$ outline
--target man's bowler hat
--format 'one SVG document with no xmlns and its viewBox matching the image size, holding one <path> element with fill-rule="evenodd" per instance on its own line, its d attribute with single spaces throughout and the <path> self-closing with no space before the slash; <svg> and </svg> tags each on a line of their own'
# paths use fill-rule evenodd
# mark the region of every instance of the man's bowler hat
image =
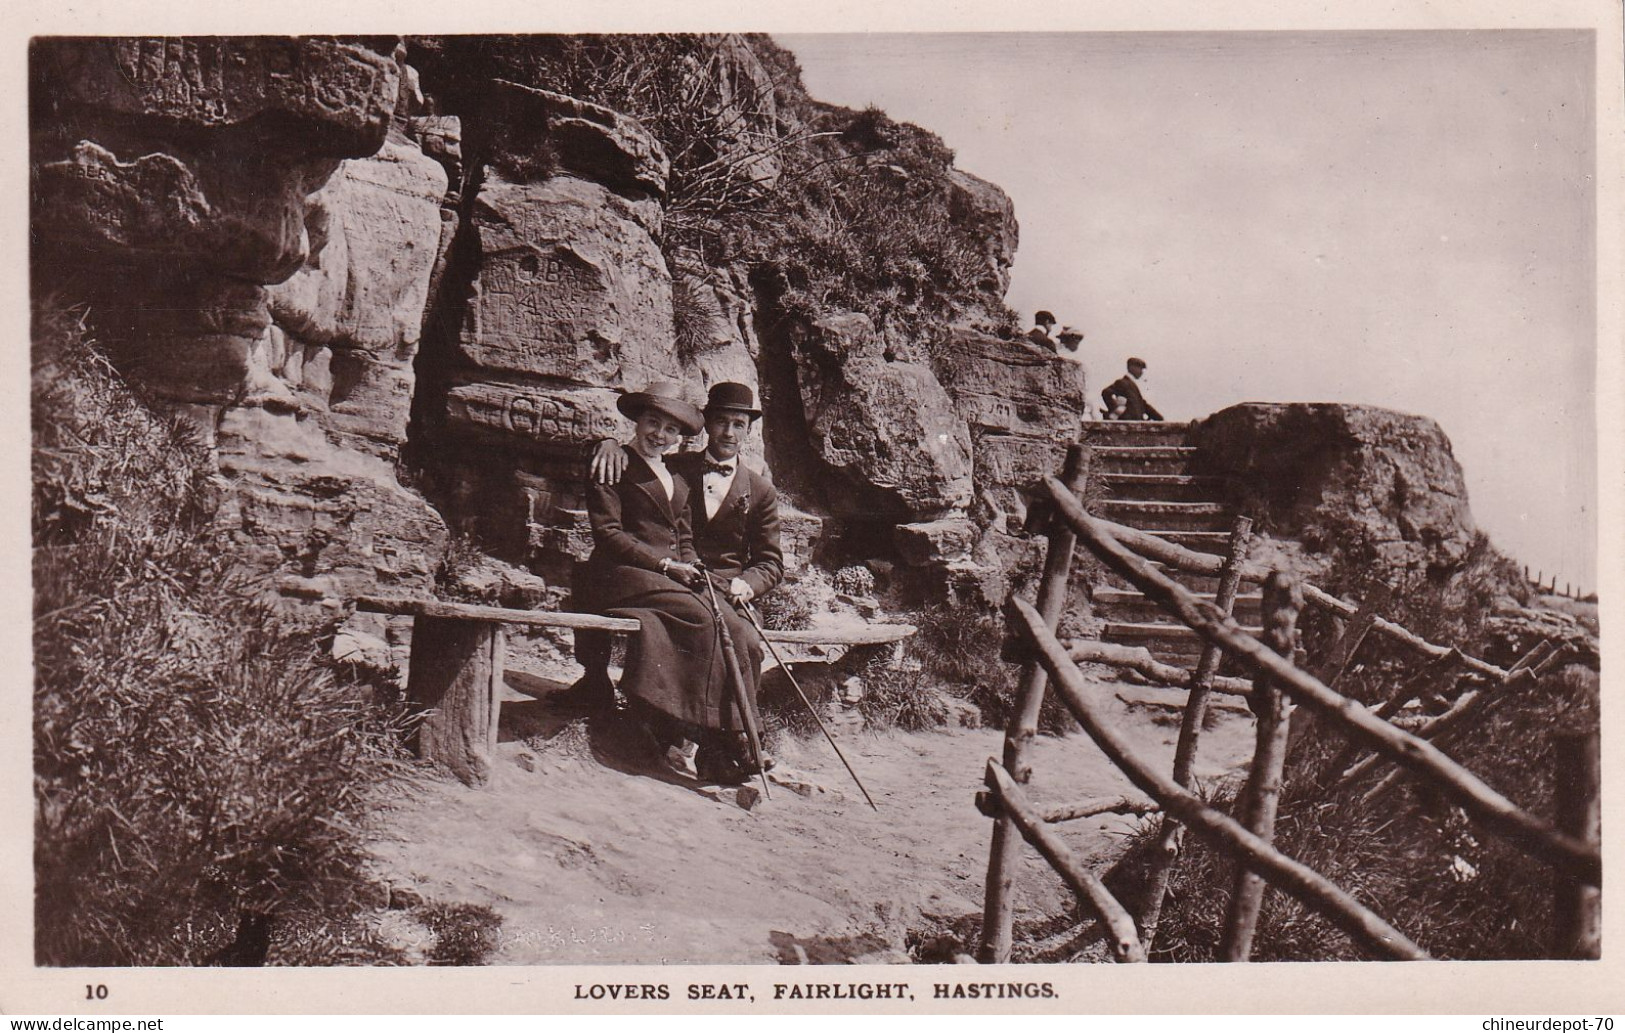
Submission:
<svg viewBox="0 0 1625 1033">
<path fill-rule="evenodd" d="M 753 391 L 748 385 L 735 382 L 719 382 L 711 387 L 704 412 L 707 416 L 719 412 L 738 412 L 746 414 L 753 420 L 761 416 L 761 410 L 755 407 Z"/>
</svg>

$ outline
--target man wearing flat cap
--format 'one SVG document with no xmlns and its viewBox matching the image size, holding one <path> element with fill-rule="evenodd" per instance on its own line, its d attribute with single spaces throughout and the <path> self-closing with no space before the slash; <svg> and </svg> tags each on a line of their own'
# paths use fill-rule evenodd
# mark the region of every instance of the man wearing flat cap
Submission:
<svg viewBox="0 0 1625 1033">
<path fill-rule="evenodd" d="M 1028 338 L 1031 342 L 1040 346 L 1054 350 L 1056 345 L 1051 335 L 1052 329 L 1057 323 L 1056 317 L 1050 312 L 1046 310 L 1039 310 L 1035 315 L 1035 325 L 1028 333 Z"/>
<path fill-rule="evenodd" d="M 1101 396 L 1105 406 L 1104 419 L 1138 421 L 1163 421 L 1163 415 L 1144 398 L 1139 382 L 1143 377 L 1147 364 L 1141 358 L 1129 358 L 1127 362 L 1127 374 L 1103 389 Z"/>
<path fill-rule="evenodd" d="M 707 443 L 704 452 L 682 452 L 668 456 L 667 468 L 686 481 L 693 511 L 694 548 L 709 571 L 720 579 L 730 600 L 744 604 L 774 589 L 784 577 L 776 488 L 769 478 L 743 464 L 739 454 L 761 412 L 755 405 L 751 387 L 742 383 L 722 382 L 712 386 L 703 412 Z M 592 698 L 612 702 L 614 693 L 603 691 L 609 686 L 607 649 L 593 647 L 590 633 L 585 647 L 579 634 L 577 657 L 587 670 L 577 689 Z M 591 462 L 591 479 L 601 484 L 618 484 L 626 466 L 625 452 L 614 439 L 601 440 Z"/>
</svg>

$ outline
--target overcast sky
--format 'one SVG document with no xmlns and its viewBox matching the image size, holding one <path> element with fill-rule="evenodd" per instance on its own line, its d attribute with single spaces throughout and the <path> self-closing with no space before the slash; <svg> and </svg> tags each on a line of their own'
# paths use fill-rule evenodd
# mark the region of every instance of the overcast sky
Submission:
<svg viewBox="0 0 1625 1033">
<path fill-rule="evenodd" d="M 1590 589 L 1596 587 L 1593 43 L 1583 32 L 1464 32 L 913 34 L 778 35 L 800 60 L 812 96 L 856 108 L 872 103 L 942 135 L 962 168 L 999 184 L 1013 199 L 1022 230 L 1008 300 L 1027 320 L 1040 307 L 1083 329 L 1092 377 L 1115 377 L 1130 353 L 1148 360 L 1147 394 L 1169 418 L 1196 418 L 1243 400 L 1364 402 L 1433 417 L 1454 442 L 1479 524 L 1515 559 Z"/>
</svg>

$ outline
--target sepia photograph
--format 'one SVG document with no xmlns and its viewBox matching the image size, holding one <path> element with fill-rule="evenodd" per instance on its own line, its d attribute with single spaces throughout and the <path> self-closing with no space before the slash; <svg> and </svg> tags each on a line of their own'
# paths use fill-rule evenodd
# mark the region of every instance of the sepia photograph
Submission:
<svg viewBox="0 0 1625 1033">
<path fill-rule="evenodd" d="M 558 31 L 546 12 L 441 14 L 448 31 L 413 33 L 422 17 L 265 27 L 34 17 L 12 38 L 18 137 L 15 329 L 31 342 L 11 366 L 18 486 L 31 500 L 10 531 L 18 592 L 1 880 L 21 922 L 6 939 L 7 1013 L 339 1011 L 1464 1011 L 1501 998 L 1606 1012 L 1604 925 L 1603 595 L 1618 589 L 1620 10 L 1566 2 L 1519 20 L 1487 4 L 1346 18 L 1059 16 L 1029 5 L 944 20 L 681 19 Z M 1300 997 L 1155 999 L 1153 989 L 1246 981 Z M 1442 961 L 1432 992 L 1377 961 Z"/>
</svg>

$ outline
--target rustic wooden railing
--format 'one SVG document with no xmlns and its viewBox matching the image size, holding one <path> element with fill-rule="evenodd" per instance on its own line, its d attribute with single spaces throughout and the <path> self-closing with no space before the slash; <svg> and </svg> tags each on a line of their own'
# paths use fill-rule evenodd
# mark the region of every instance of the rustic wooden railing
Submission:
<svg viewBox="0 0 1625 1033">
<path fill-rule="evenodd" d="M 1394 958 L 1425 959 L 1422 949 L 1344 890 L 1272 847 L 1273 828 L 1292 702 L 1338 730 L 1373 756 L 1349 769 L 1352 774 L 1386 762 L 1426 782 L 1486 830 L 1552 866 L 1558 894 L 1558 954 L 1595 958 L 1601 863 L 1597 831 L 1595 773 L 1583 765 L 1565 776 L 1575 787 L 1555 827 L 1513 804 L 1429 742 L 1481 712 L 1490 694 L 1530 684 L 1559 663 L 1563 649 L 1538 649 L 1509 671 L 1431 642 L 1376 614 L 1376 605 L 1357 606 L 1244 561 L 1247 525 L 1238 522 L 1227 557 L 1195 553 L 1139 531 L 1090 517 L 1076 497 L 1086 462 L 1075 445 L 1061 480 L 1046 478 L 1042 494 L 1054 513 L 1037 609 L 1014 597 L 1007 608 L 1012 629 L 1031 651 L 1022 676 L 1019 717 L 1007 732 L 1004 762 L 988 761 L 988 792 L 979 802 L 995 819 L 978 960 L 992 964 L 1010 960 L 1013 922 L 1011 875 L 1016 861 L 1013 833 L 1018 833 L 1045 856 L 1099 921 L 1118 961 L 1143 961 L 1152 941 L 1182 825 L 1238 859 L 1240 868 L 1221 948 L 1227 960 L 1247 960 L 1264 884 L 1275 886 L 1320 913 L 1376 955 Z M 1173 777 L 1160 776 L 1107 722 L 1073 656 L 1096 659 L 1088 649 L 1068 652 L 1054 636 L 1068 585 L 1075 543 L 1080 540 L 1120 575 L 1200 634 L 1209 644 L 1196 671 L 1182 682 L 1190 688 Z M 1033 816 L 1045 814 L 1024 794 L 1031 772 L 1023 760 L 1047 686 L 1052 680 L 1058 695 L 1093 741 L 1164 814 L 1150 888 L 1133 938 L 1124 924 L 1125 910 Z M 1428 658 L 1424 676 L 1458 668 L 1486 679 L 1487 687 L 1464 694 L 1450 710 L 1410 733 L 1388 721 L 1418 692 L 1414 677 L 1374 713 L 1293 664 L 1296 612 L 1306 603 L 1351 620 L 1317 672 L 1335 683 L 1367 634 L 1375 631 Z M 1241 797 L 1245 825 L 1206 804 L 1190 791 L 1189 780 L 1203 708 L 1221 650 L 1255 671 L 1248 702 L 1260 717 L 1254 763 Z M 1264 582 L 1267 645 L 1243 631 L 1226 613 L 1240 580 Z M 1147 561 L 1221 578 L 1218 605 L 1204 602 Z"/>
</svg>

